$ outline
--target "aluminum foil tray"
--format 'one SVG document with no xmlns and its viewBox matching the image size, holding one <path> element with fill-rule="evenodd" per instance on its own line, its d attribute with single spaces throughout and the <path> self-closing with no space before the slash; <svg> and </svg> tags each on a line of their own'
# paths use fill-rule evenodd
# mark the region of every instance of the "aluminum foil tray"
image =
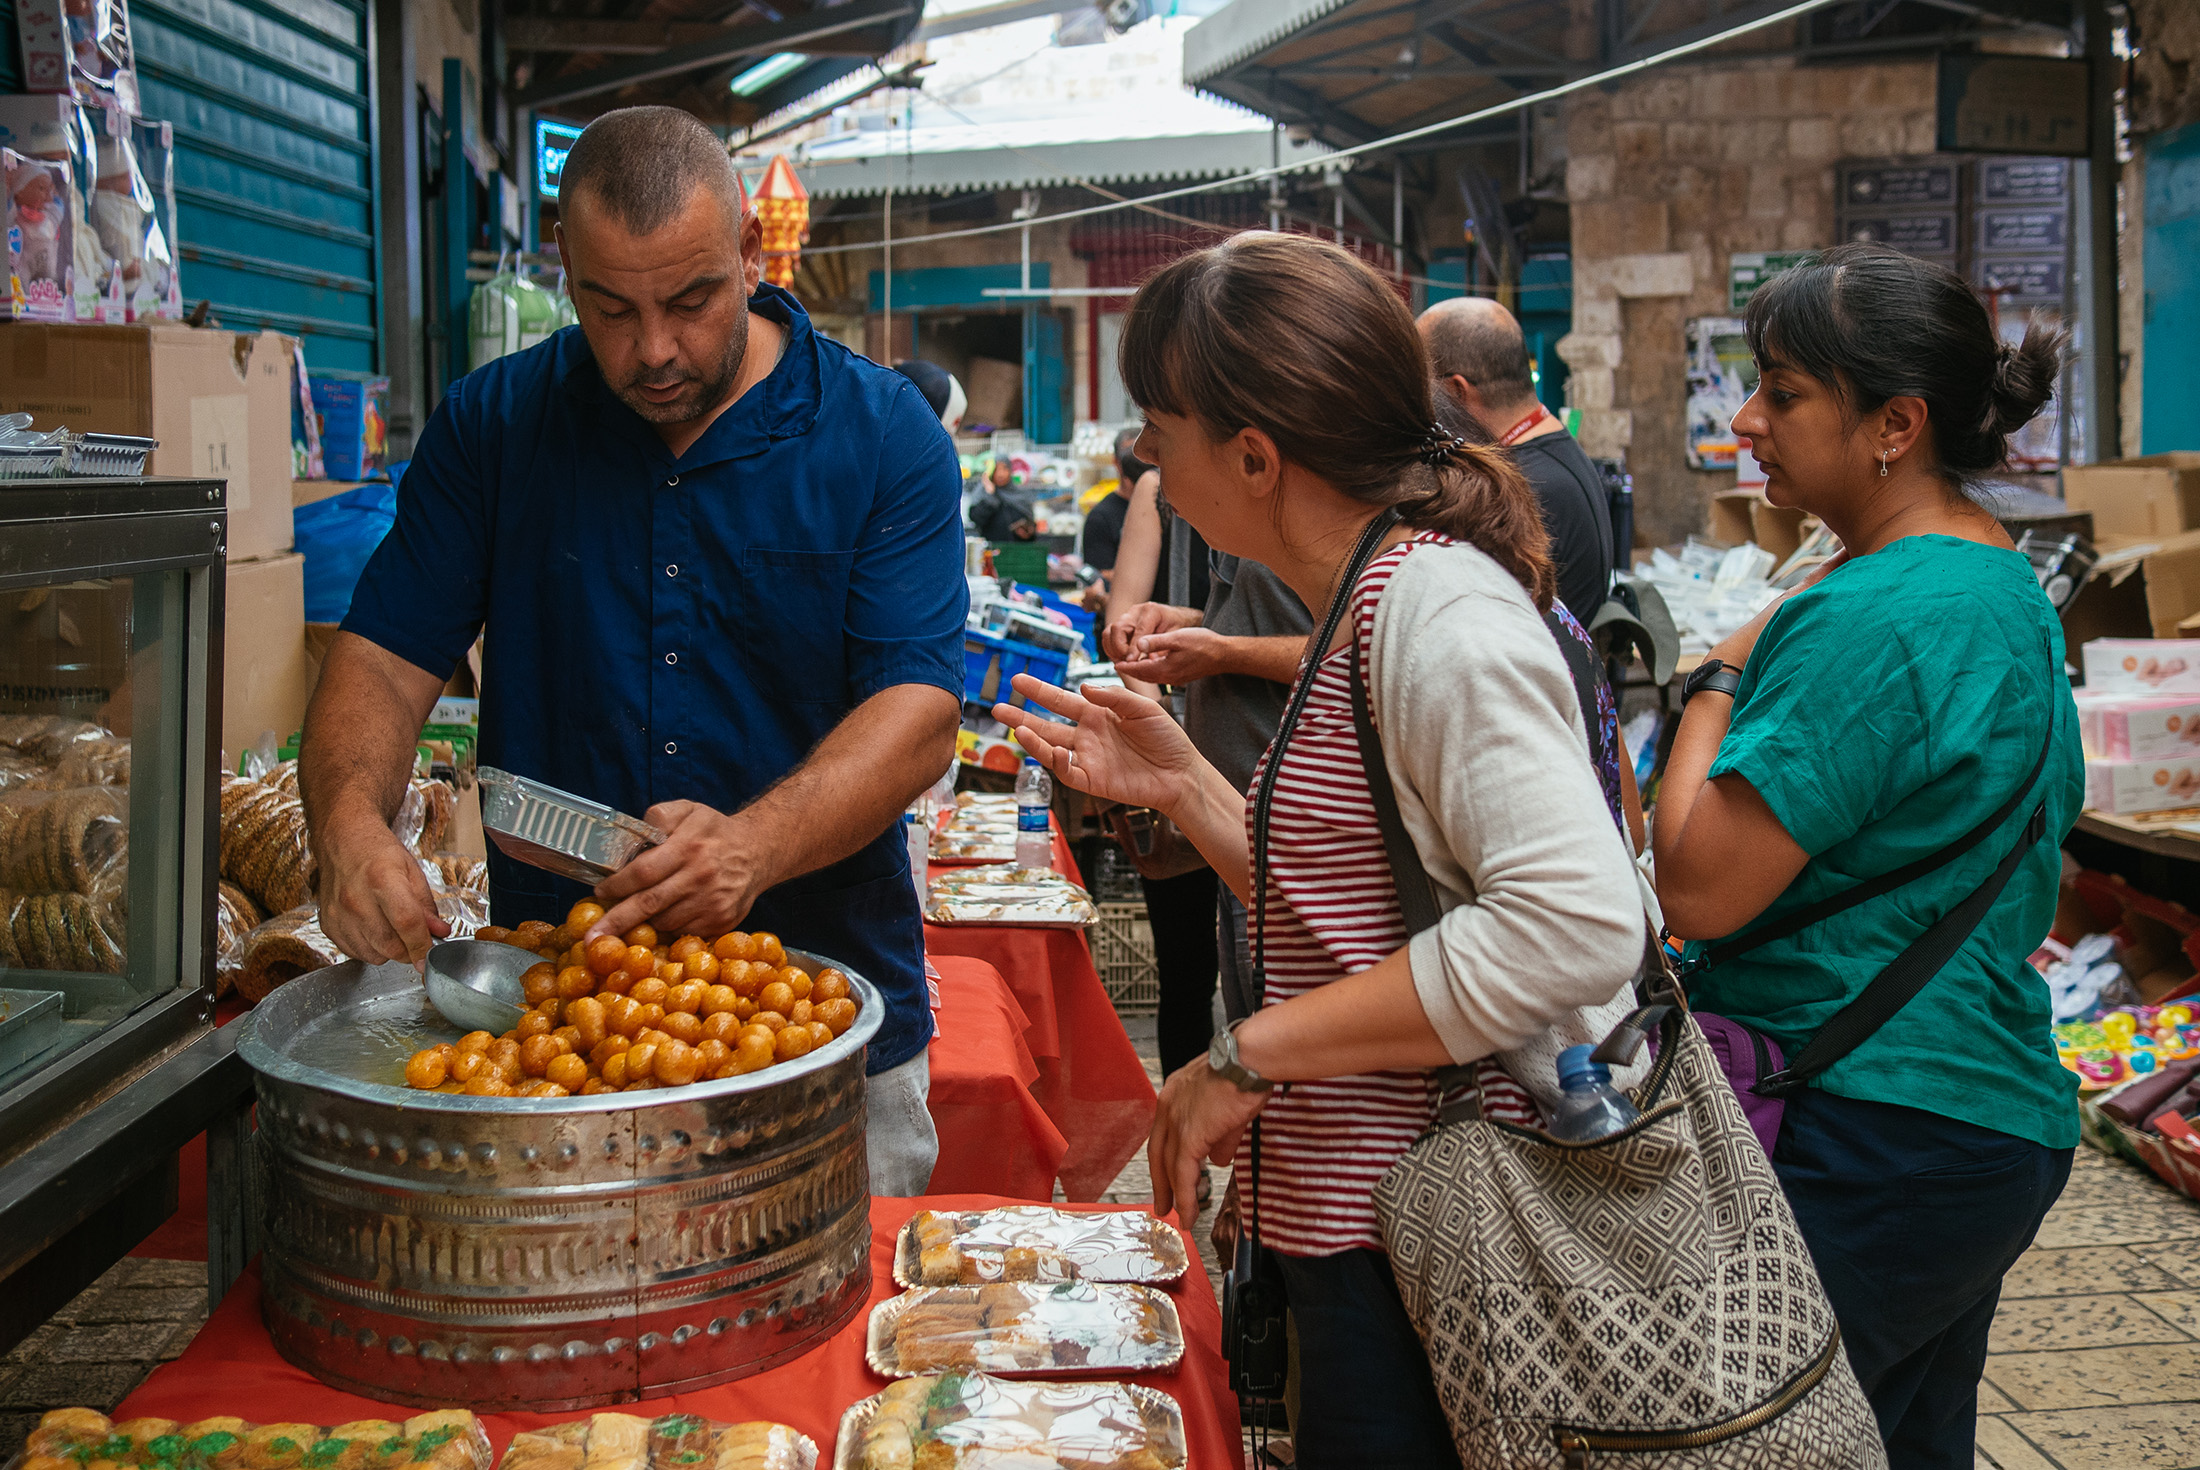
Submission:
<svg viewBox="0 0 2200 1470">
<path fill-rule="evenodd" d="M 49 1048 L 59 1039 L 64 1017 L 64 995 L 61 991 L 0 989 L 0 1072 L 31 1059 Z"/>
<path fill-rule="evenodd" d="M 508 857 L 593 886 L 646 848 L 666 841 L 668 833 L 607 806 L 485 765 L 476 771 L 482 792 L 482 818 L 485 831 Z"/>
<path fill-rule="evenodd" d="M 68 474 L 89 476 L 137 476 L 143 474 L 149 454 L 158 447 L 159 440 L 146 437 L 88 432 L 74 437 L 69 447 Z"/>
</svg>

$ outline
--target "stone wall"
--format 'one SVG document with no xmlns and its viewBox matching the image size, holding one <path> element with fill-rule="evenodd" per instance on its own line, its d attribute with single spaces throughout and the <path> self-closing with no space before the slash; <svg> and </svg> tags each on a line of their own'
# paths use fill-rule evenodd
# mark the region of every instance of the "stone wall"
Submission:
<svg viewBox="0 0 2200 1470">
<path fill-rule="evenodd" d="M 1668 544 L 1704 527 L 1710 495 L 1732 486 L 1732 472 L 1701 472 L 1685 466 L 1684 323 L 1689 317 L 1727 313 L 1730 253 L 1825 247 L 1833 242 L 1836 159 L 1930 153 L 1933 147 L 1934 70 L 1929 60 L 1820 68 L 1765 60 L 1658 70 L 1608 93 L 1588 92 L 1572 98 L 1567 127 L 1567 187 L 1572 203 L 1574 330 L 1558 347 L 1571 370 L 1571 404 L 1582 411 L 1581 441 L 1593 456 L 1624 456 L 1634 477 L 1637 538 L 1642 545 Z"/>
</svg>

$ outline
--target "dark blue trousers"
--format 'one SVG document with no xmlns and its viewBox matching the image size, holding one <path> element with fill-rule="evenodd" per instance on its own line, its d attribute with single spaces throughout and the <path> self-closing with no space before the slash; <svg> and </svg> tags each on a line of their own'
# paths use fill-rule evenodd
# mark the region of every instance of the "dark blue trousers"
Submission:
<svg viewBox="0 0 2200 1470">
<path fill-rule="evenodd" d="M 1309 1470 L 1459 1470 L 1447 1419 L 1435 1394 L 1427 1355 L 1397 1291 L 1386 1253 L 1359 1249 L 1322 1257 L 1279 1256 L 1294 1323 L 1298 1358 L 1299 1408 L 1292 1439 L 1297 1465 Z"/>
<path fill-rule="evenodd" d="M 2072 1153 L 1913 1108 L 1846 1098 L 1811 1089 L 1789 1098 L 1773 1160 L 1839 1321 L 1851 1363 L 1874 1409 L 1894 1470 L 1972 1470 L 1977 1392 L 2002 1277 L 2030 1243 L 2068 1178 Z"/>
</svg>

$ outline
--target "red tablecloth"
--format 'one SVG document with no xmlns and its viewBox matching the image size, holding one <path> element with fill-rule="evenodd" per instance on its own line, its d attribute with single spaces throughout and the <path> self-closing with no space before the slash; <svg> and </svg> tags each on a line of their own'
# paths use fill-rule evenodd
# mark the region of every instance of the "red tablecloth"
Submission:
<svg viewBox="0 0 2200 1470">
<path fill-rule="evenodd" d="M 1040 1073 L 1026 1042 L 1027 1017 L 998 971 L 981 960 L 938 955 L 935 959 L 942 1004 L 937 1031 L 929 1049 L 930 1079 L 929 1109 L 939 1135 L 939 1156 L 929 1184 L 932 1193 L 983 1193 L 1041 1201 L 1050 1201 L 1068 1144 L 1030 1090 Z"/>
<path fill-rule="evenodd" d="M 961 956 L 984 960 L 1002 975 L 1029 1020 L 1025 1038 L 1040 1073 L 1031 1091 L 1068 1143 L 1059 1178 L 1068 1200 L 1098 1200 L 1147 1140 L 1156 1106 L 1155 1092 L 1096 971 L 1085 937 L 1076 930 L 926 923 L 926 948 L 930 957 Z M 1054 866 L 1074 881 L 1082 880 L 1061 832 L 1054 830 Z"/>
<path fill-rule="evenodd" d="M 330 1388 L 279 1357 L 260 1319 L 257 1269 L 248 1271 L 181 1357 L 160 1367 L 114 1412 L 115 1419 L 152 1416 L 189 1420 L 216 1414 L 240 1416 L 255 1422 L 339 1423 L 370 1417 L 401 1417 L 406 1411 Z M 723 1422 L 768 1418 L 791 1424 L 818 1442 L 822 1466 L 830 1465 L 839 1418 L 846 1406 L 882 1390 L 886 1383 L 863 1363 L 867 1308 L 815 1350 L 773 1370 L 729 1384 L 648 1401 L 648 1413 L 691 1413 Z M 1187 1339 L 1187 1354 L 1177 1373 L 1131 1379 L 1169 1393 L 1184 1410 L 1192 1470 L 1235 1470 L 1242 1462 L 1236 1407 L 1219 1349 L 1220 1313 L 1194 1252 L 1195 1267 L 1172 1291 Z M 872 1304 L 896 1293 L 889 1263 L 895 1232 L 918 1208 L 981 1208 L 1008 1202 L 983 1195 L 873 1200 Z M 486 1428 L 499 1455 L 516 1432 L 582 1416 L 501 1413 L 485 1416 Z"/>
</svg>

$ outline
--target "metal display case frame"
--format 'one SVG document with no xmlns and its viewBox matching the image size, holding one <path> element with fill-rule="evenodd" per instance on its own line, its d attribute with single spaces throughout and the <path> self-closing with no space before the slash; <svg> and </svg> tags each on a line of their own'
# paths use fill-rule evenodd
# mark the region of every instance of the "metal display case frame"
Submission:
<svg viewBox="0 0 2200 1470">
<path fill-rule="evenodd" d="M 151 962 L 162 981 L 151 997 L 73 1048 L 0 1088 L 0 1351 L 19 1341 L 145 1238 L 175 1211 L 179 1150 L 202 1131 L 208 1134 L 209 1292 L 216 1302 L 246 1261 L 246 1143 L 253 1083 L 228 1031 L 214 1029 L 214 918 L 219 865 L 219 773 L 226 555 L 226 487 L 221 480 L 117 478 L 0 481 L 0 595 L 73 582 L 183 571 L 178 647 L 163 656 L 180 659 L 180 735 L 160 757 L 180 796 L 151 843 L 133 846 L 133 865 L 157 863 L 158 902 L 175 910 L 146 932 L 159 936 Z"/>
</svg>

